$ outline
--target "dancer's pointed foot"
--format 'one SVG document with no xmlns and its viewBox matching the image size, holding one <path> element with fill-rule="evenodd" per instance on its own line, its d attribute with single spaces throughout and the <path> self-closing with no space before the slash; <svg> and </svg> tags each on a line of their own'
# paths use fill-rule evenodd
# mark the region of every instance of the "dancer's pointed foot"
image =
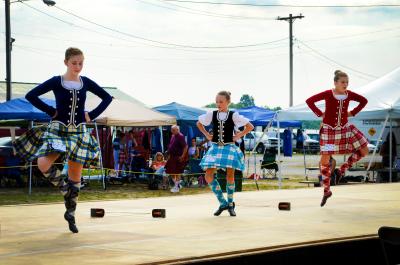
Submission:
<svg viewBox="0 0 400 265">
<path fill-rule="evenodd" d="M 228 209 L 228 205 L 220 205 L 218 209 L 214 212 L 214 216 L 218 216 L 224 211 Z"/>
<path fill-rule="evenodd" d="M 234 206 L 228 206 L 228 211 L 231 217 L 232 215 L 232 217 L 236 216 L 235 209 L 234 211 Z"/>
<path fill-rule="evenodd" d="M 75 223 L 75 217 L 72 215 L 67 212 L 69 211 L 66 211 L 64 215 L 64 219 L 67 221 L 69 226 L 69 230 L 74 233 L 78 233 L 79 232 L 77 227 Z"/>
<path fill-rule="evenodd" d="M 326 203 L 329 197 L 330 198 L 332 196 L 332 192 L 330 191 L 326 193 L 324 193 L 320 206 L 323 207 Z"/>
</svg>

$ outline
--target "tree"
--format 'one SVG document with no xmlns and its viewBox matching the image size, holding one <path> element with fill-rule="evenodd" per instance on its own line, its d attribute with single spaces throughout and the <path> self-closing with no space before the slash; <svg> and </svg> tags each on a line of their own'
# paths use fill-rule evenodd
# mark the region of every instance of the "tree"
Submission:
<svg viewBox="0 0 400 265">
<path fill-rule="evenodd" d="M 233 103 L 233 101 L 230 105 L 230 108 L 237 109 L 242 108 L 255 106 L 254 98 L 251 96 L 247 94 L 243 94 L 245 95 L 242 95 L 239 102 L 237 103 Z M 211 103 L 206 105 L 203 107 L 210 108 L 216 108 L 216 103 Z"/>
<path fill-rule="evenodd" d="M 283 109 L 279 106 L 273 107 L 266 106 L 262 106 L 265 108 L 269 110 L 276 111 L 281 110 Z"/>
<path fill-rule="evenodd" d="M 253 97 L 247 94 L 244 94 L 240 99 L 240 100 L 238 104 L 240 104 L 242 108 L 245 107 L 250 107 L 255 106 L 255 102 Z"/>
<path fill-rule="evenodd" d="M 211 103 L 204 106 L 206 108 L 216 108 L 216 103 Z"/>
</svg>

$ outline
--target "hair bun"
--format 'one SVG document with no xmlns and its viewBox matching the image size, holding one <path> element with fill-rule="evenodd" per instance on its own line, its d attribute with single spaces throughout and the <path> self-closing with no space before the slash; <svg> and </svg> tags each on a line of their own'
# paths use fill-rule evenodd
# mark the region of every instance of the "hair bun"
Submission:
<svg viewBox="0 0 400 265">
<path fill-rule="evenodd" d="M 334 73 L 334 75 L 339 75 L 337 74 L 342 73 L 342 71 L 340 70 L 336 70 Z"/>
</svg>

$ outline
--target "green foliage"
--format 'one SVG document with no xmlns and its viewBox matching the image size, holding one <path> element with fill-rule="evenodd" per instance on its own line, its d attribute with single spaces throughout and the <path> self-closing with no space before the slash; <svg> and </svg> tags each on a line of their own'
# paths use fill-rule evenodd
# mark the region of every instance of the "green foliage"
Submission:
<svg viewBox="0 0 400 265">
<path fill-rule="evenodd" d="M 247 94 L 244 94 L 240 99 L 239 103 L 242 108 L 246 107 L 250 107 L 255 106 L 255 102 L 253 97 Z"/>
<path fill-rule="evenodd" d="M 266 106 L 263 106 L 264 108 L 274 111 L 282 110 L 283 109 L 279 106 L 275 107 Z"/>
<path fill-rule="evenodd" d="M 247 94 L 243 94 L 245 95 L 242 95 L 239 102 L 237 103 L 233 103 L 233 101 L 230 105 L 230 108 L 236 109 L 248 107 L 255 106 L 255 102 L 253 97 Z M 216 103 L 211 103 L 206 105 L 203 107 L 210 108 L 216 108 Z"/>
<path fill-rule="evenodd" d="M 302 122 L 302 127 L 308 129 L 320 129 L 320 127 L 321 121 L 317 120 L 317 121 L 304 120 L 300 122 Z"/>
</svg>

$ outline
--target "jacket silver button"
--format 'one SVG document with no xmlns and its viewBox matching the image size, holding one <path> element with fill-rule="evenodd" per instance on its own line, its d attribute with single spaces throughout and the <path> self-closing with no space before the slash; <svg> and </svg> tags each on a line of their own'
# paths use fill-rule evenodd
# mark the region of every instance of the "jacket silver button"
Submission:
<svg viewBox="0 0 400 265">
<path fill-rule="evenodd" d="M 69 105 L 69 108 L 71 108 L 71 105 Z"/>
<path fill-rule="evenodd" d="M 72 101 L 72 98 L 70 98 L 70 101 Z"/>
<path fill-rule="evenodd" d="M 70 113 L 69 111 L 68 115 L 72 114 Z"/>
</svg>

